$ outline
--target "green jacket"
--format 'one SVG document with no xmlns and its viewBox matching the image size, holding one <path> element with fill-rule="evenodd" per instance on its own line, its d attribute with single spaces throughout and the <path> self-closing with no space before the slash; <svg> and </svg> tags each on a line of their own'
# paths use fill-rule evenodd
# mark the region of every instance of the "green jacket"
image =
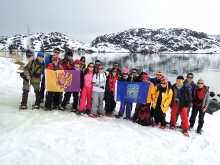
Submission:
<svg viewBox="0 0 220 165">
<path fill-rule="evenodd" d="M 33 59 L 28 62 L 27 64 L 24 68 L 24 75 L 26 76 L 30 75 L 28 76 L 31 76 L 31 82 L 34 83 L 40 83 L 41 81 L 41 76 L 44 72 L 45 66 L 44 62 L 40 64 L 38 64 L 37 59 Z M 37 70 L 36 72 L 34 76 L 33 74 L 35 71 L 35 70 Z M 39 67 L 41 67 L 38 70 L 36 69 Z M 33 65 L 32 62 L 33 60 L 34 60 Z M 30 66 L 32 65 L 32 67 Z"/>
</svg>

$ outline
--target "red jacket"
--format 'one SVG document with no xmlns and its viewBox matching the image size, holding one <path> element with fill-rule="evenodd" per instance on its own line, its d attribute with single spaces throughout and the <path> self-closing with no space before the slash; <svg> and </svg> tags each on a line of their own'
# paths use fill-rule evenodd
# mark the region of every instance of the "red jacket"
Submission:
<svg viewBox="0 0 220 165">
<path fill-rule="evenodd" d="M 119 80 L 119 76 L 117 74 L 113 79 L 112 74 L 109 74 L 107 78 L 109 80 L 107 81 L 109 86 L 109 90 L 113 92 L 114 95 L 115 93 L 115 86 L 116 80 Z"/>
<path fill-rule="evenodd" d="M 47 68 L 47 69 L 54 70 L 64 70 L 62 66 L 58 64 L 58 69 L 55 69 L 55 67 L 53 63 L 50 63 Z"/>
<path fill-rule="evenodd" d="M 74 66 L 73 61 L 72 59 L 69 63 L 69 65 L 68 63 L 68 59 L 64 59 L 66 58 L 62 59 L 61 64 L 64 70 L 72 70 Z M 68 65 L 67 67 L 67 63 Z"/>
</svg>

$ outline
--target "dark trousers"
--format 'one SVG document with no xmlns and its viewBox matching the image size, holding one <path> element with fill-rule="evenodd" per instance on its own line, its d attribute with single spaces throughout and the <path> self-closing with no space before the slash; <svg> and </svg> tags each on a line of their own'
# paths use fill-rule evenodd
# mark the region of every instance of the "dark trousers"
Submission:
<svg viewBox="0 0 220 165">
<path fill-rule="evenodd" d="M 48 108 L 50 108 L 52 104 L 52 100 L 54 105 L 55 106 L 59 106 L 59 92 L 47 92 L 46 97 L 45 107 Z"/>
<path fill-rule="evenodd" d="M 111 93 L 107 93 L 105 96 L 106 106 L 106 113 L 107 115 L 111 115 L 112 114 L 114 109 L 116 105 L 116 101 L 115 103 L 113 92 L 109 92 Z"/>
<path fill-rule="evenodd" d="M 43 75 L 43 79 L 42 77 L 40 92 L 41 94 L 41 98 L 43 101 L 44 98 L 44 94 L 45 90 L 44 86 L 45 82 L 45 75 Z"/>
<path fill-rule="evenodd" d="M 137 120 L 138 118 L 138 111 L 140 107 L 142 104 L 138 104 L 137 102 L 135 109 L 135 111 L 133 115 L 133 120 Z M 146 105 L 148 108 L 149 110 L 150 108 L 151 103 L 147 103 Z"/>
<path fill-rule="evenodd" d="M 197 130 L 201 130 L 201 129 L 203 126 L 204 122 L 205 112 L 203 112 L 201 108 L 203 107 L 199 106 L 193 105 L 193 106 L 190 119 L 189 122 L 190 120 L 190 127 L 193 127 L 194 126 L 196 117 L 199 111 L 198 121 L 198 125 Z"/>
<path fill-rule="evenodd" d="M 160 121 L 161 125 L 162 126 L 166 126 L 166 122 L 165 117 L 166 116 L 162 111 L 160 106 L 156 106 L 155 110 L 154 108 L 153 111 L 155 123 L 156 123 L 158 124 Z"/>
<path fill-rule="evenodd" d="M 22 104 L 22 106 L 26 106 L 27 103 L 29 90 L 25 89 L 23 89 L 22 98 L 21 106 Z M 36 98 L 35 105 L 39 105 L 38 106 L 40 105 L 40 101 L 41 97 L 39 90 L 34 90 Z"/>
<path fill-rule="evenodd" d="M 61 104 L 64 108 L 66 106 L 68 101 L 69 101 L 70 98 L 72 93 L 73 93 L 74 102 L 73 103 L 73 109 L 77 109 L 78 105 L 79 98 L 78 94 L 79 96 L 79 92 L 65 92 L 63 102 Z"/>
</svg>

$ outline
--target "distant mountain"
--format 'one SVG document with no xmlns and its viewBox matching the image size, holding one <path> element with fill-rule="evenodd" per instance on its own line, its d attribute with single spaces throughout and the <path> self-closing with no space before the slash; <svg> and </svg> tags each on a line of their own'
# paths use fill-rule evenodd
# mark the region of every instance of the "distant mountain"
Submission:
<svg viewBox="0 0 220 165">
<path fill-rule="evenodd" d="M 129 52 L 150 53 L 164 52 L 177 53 L 220 53 L 220 35 L 216 36 L 207 34 L 202 32 L 197 32 L 192 30 L 186 29 L 173 28 L 169 29 L 154 29 L 156 30 L 141 28 L 132 29 L 117 33 L 102 35 L 104 36 L 99 36 L 94 40 L 92 41 L 91 46 L 96 48 L 100 50 L 107 50 L 111 49 L 115 50 L 120 51 L 128 50 Z"/>
<path fill-rule="evenodd" d="M 32 34 L 30 35 L 30 39 L 32 47 L 32 50 L 37 51 L 53 51 L 53 49 L 57 47 L 61 49 L 63 51 L 73 50 L 74 51 L 82 51 L 91 52 L 98 51 L 94 48 L 90 47 L 90 46 L 78 41 L 76 41 L 65 35 L 58 32 L 53 32 L 51 33 L 40 33 Z M 16 36 L 8 37 L 0 37 L 0 50 L 15 50 L 24 51 L 28 48 L 27 47 L 28 36 L 24 35 L 14 35 Z"/>
</svg>

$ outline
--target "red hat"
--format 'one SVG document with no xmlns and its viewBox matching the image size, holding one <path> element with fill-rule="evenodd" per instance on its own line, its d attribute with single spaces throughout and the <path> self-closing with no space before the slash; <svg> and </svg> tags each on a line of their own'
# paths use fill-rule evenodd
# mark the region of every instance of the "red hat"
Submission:
<svg viewBox="0 0 220 165">
<path fill-rule="evenodd" d="M 58 56 L 54 55 L 53 57 L 52 55 L 52 61 L 58 61 Z"/>
<path fill-rule="evenodd" d="M 144 74 L 143 76 L 142 74 L 142 79 L 145 79 L 150 80 L 150 77 L 148 75 Z"/>
<path fill-rule="evenodd" d="M 78 59 L 77 58 L 74 62 L 74 64 L 80 64 L 80 60 Z"/>
<path fill-rule="evenodd" d="M 161 79 L 161 83 L 165 83 L 168 84 L 168 78 L 165 77 Z"/>
</svg>

